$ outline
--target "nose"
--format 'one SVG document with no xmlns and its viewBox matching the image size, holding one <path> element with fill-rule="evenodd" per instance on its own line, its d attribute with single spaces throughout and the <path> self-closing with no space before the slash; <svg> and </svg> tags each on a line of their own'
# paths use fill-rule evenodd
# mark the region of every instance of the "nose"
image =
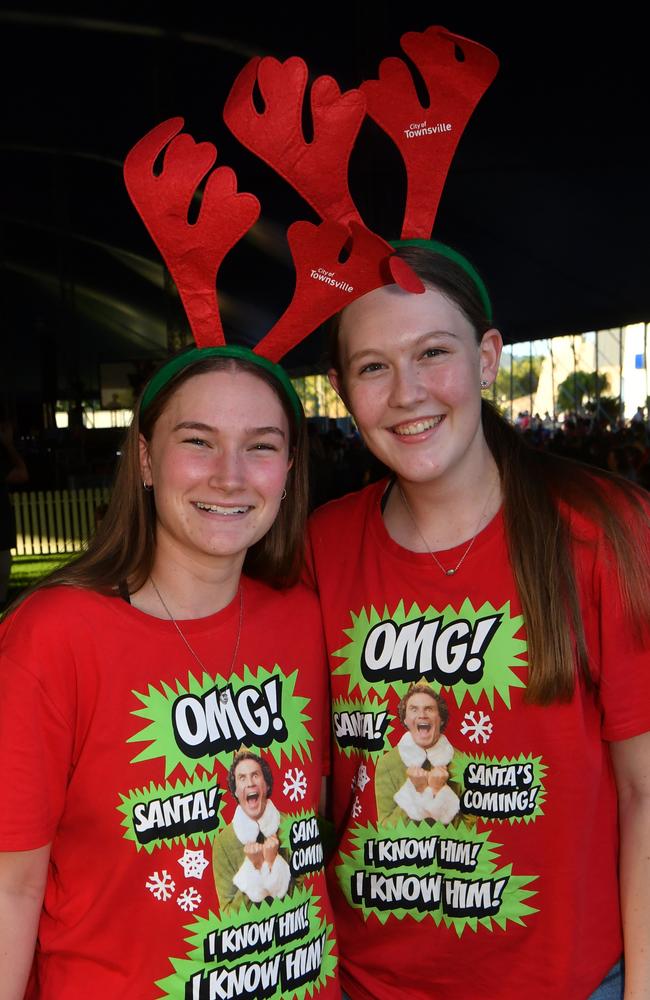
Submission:
<svg viewBox="0 0 650 1000">
<path fill-rule="evenodd" d="M 243 457 L 237 449 L 226 447 L 215 453 L 212 464 L 209 477 L 209 484 L 212 488 L 227 492 L 233 492 L 242 488 L 245 482 Z"/>
<path fill-rule="evenodd" d="M 407 361 L 396 366 L 393 371 L 389 397 L 389 405 L 398 408 L 408 409 L 421 402 L 426 396 L 426 391 L 422 381 L 419 365 L 413 361 Z"/>
</svg>

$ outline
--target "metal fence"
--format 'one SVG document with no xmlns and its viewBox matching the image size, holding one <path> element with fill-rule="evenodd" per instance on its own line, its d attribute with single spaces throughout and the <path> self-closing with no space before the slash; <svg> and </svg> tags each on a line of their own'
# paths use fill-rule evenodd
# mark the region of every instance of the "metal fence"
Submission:
<svg viewBox="0 0 650 1000">
<path fill-rule="evenodd" d="M 97 508 L 107 503 L 110 495 L 109 488 L 21 492 L 11 494 L 11 501 L 15 515 L 17 535 L 16 555 L 45 555 L 80 552 L 95 528 L 95 513 Z"/>
</svg>

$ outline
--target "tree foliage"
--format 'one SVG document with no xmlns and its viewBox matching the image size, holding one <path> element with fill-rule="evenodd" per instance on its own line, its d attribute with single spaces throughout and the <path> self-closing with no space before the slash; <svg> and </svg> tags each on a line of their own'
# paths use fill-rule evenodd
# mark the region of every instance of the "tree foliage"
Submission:
<svg viewBox="0 0 650 1000">
<path fill-rule="evenodd" d="M 504 401 L 532 395 L 536 392 L 544 357 L 539 355 L 529 357 L 513 357 L 510 365 L 510 359 L 504 359 L 497 375 L 496 382 L 496 393 L 499 400 Z"/>
<path fill-rule="evenodd" d="M 562 412 L 584 409 L 587 402 L 592 403 L 609 390 L 610 386 L 609 379 L 606 374 L 594 371 L 588 372 L 577 370 L 569 374 L 559 385 L 557 391 L 557 411 Z"/>
</svg>

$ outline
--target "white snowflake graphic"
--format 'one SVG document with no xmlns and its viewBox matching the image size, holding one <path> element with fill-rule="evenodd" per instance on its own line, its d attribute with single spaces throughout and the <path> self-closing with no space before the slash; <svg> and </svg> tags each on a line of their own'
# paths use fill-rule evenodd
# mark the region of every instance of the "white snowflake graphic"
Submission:
<svg viewBox="0 0 650 1000">
<path fill-rule="evenodd" d="M 352 815 L 354 818 L 358 818 L 362 811 L 362 806 L 359 800 L 358 796 L 356 796 L 352 807 Z"/>
<path fill-rule="evenodd" d="M 289 768 L 285 773 L 284 777 L 283 794 L 289 797 L 290 800 L 294 802 L 305 798 L 307 787 L 307 780 L 303 771 L 298 768 L 293 769 Z"/>
<path fill-rule="evenodd" d="M 178 864 L 183 868 L 185 877 L 188 878 L 202 879 L 205 868 L 209 866 L 209 862 L 205 857 L 203 850 L 192 851 L 186 848 L 183 856 L 178 859 Z"/>
<path fill-rule="evenodd" d="M 363 763 L 359 765 L 356 777 L 356 784 L 363 793 L 363 791 L 370 780 L 367 769 L 366 765 Z"/>
<path fill-rule="evenodd" d="M 164 868 L 161 875 L 157 871 L 149 876 L 149 881 L 146 882 L 146 887 L 158 901 L 166 901 L 171 898 L 175 889 L 175 883 L 171 875 Z"/>
<path fill-rule="evenodd" d="M 202 900 L 202 897 L 194 887 L 189 887 L 179 894 L 176 900 L 178 906 L 185 912 L 193 912 L 198 908 Z"/>
<path fill-rule="evenodd" d="M 480 710 L 478 720 L 473 710 L 466 713 L 462 723 L 460 732 L 463 734 L 470 734 L 469 738 L 470 742 L 478 743 L 480 738 L 484 744 L 488 742 L 493 732 L 493 725 L 489 716 Z"/>
</svg>

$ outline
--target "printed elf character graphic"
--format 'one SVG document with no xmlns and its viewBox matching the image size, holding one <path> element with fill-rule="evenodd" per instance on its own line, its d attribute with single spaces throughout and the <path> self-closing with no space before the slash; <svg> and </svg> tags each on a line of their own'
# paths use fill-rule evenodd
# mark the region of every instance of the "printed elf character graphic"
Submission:
<svg viewBox="0 0 650 1000">
<path fill-rule="evenodd" d="M 213 850 L 213 872 L 222 913 L 274 898 L 282 898 L 294 887 L 286 851 L 281 850 L 277 832 L 283 818 L 271 799 L 273 788 L 273 775 L 267 762 L 251 751 L 241 750 L 235 754 L 227 776 L 228 787 L 238 803 L 232 822 L 222 830 L 216 839 Z"/>
<path fill-rule="evenodd" d="M 450 782 L 448 767 L 454 755 L 454 749 L 444 733 L 448 720 L 448 709 L 445 700 L 427 684 L 419 682 L 411 685 L 399 703 L 397 713 L 406 730 L 397 745 L 380 758 L 376 767 L 375 790 L 379 823 L 391 824 L 406 818 L 418 821 L 438 821 L 446 825 L 455 821 L 459 815 L 461 790 L 454 782 Z"/>
</svg>

